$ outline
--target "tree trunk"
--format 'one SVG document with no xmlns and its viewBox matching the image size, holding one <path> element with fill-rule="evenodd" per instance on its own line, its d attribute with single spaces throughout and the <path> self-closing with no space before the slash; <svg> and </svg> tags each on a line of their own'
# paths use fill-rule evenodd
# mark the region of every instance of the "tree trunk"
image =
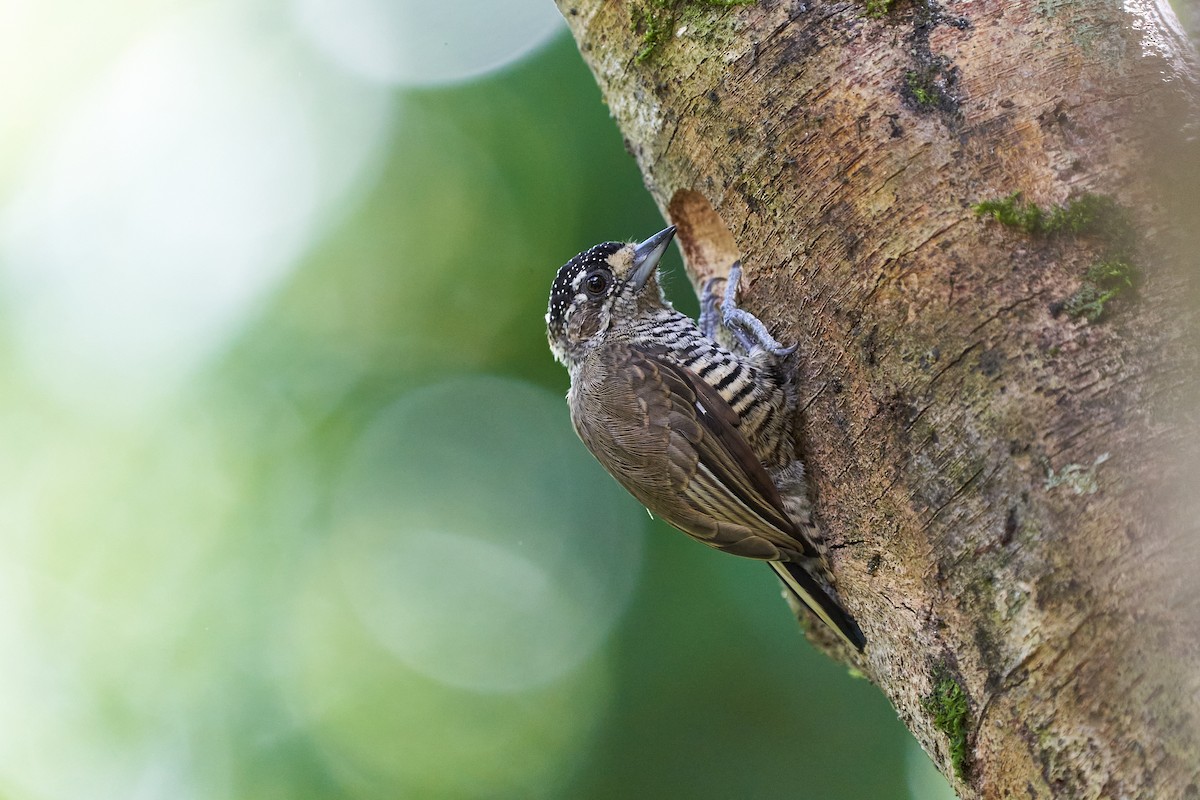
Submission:
<svg viewBox="0 0 1200 800">
<path fill-rule="evenodd" d="M 695 284 L 744 261 L 743 302 L 783 341 L 799 342 L 806 399 L 804 449 L 840 595 L 869 638 L 863 670 L 885 693 L 962 797 L 1200 798 L 1200 568 L 1196 402 L 1196 288 L 1197 88 L 1194 53 L 1168 7 L 1138 0 L 1043 0 L 1039 3 L 769 0 L 753 5 L 678 0 L 558 0 L 658 204 L 675 225 Z"/>
</svg>

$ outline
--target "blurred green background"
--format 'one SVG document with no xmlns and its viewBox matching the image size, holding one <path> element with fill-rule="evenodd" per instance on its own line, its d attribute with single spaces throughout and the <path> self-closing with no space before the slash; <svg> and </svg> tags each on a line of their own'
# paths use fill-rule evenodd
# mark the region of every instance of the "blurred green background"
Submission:
<svg viewBox="0 0 1200 800">
<path fill-rule="evenodd" d="M 879 692 L 814 652 L 801 637 L 767 569 L 710 551 L 647 517 L 574 440 L 563 398 L 568 378 L 547 352 L 543 320 L 549 283 L 561 262 L 598 240 L 643 238 L 664 225 L 550 0 L 439 4 L 378 0 L 34 2 L 0 4 L 0 306 L 0 594 L 0 798 L 53 798 L 921 798 L 953 797 Z M 668 289 L 686 311 L 696 309 L 676 252 L 670 253 Z"/>
</svg>

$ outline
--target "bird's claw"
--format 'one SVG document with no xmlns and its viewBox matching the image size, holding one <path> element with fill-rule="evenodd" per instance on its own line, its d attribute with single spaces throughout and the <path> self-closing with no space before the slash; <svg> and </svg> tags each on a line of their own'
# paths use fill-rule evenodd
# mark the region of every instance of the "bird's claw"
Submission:
<svg viewBox="0 0 1200 800">
<path fill-rule="evenodd" d="M 749 353 L 757 349 L 762 349 L 778 357 L 784 357 L 796 351 L 797 345 L 785 346 L 772 337 L 761 320 L 745 310 L 738 307 L 736 297 L 741 275 L 741 262 L 735 262 L 731 267 L 721 306 L 722 322 L 725 327 L 732 332 L 744 350 Z M 711 325 L 711 316 L 715 314 L 715 297 L 711 291 L 712 283 L 717 279 L 710 279 L 705 285 L 703 303 L 709 315 L 708 321 Z M 701 313 L 701 324 L 702 330 L 705 320 L 705 313 Z"/>
</svg>

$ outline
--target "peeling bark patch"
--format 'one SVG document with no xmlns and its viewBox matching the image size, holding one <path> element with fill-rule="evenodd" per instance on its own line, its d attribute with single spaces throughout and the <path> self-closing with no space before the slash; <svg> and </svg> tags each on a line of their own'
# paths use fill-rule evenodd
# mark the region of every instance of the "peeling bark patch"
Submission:
<svg viewBox="0 0 1200 800">
<path fill-rule="evenodd" d="M 940 25 L 950 25 L 961 30 L 969 27 L 969 23 L 963 18 L 948 16 L 937 3 L 928 0 L 917 4 L 912 18 L 913 28 L 908 40 L 911 63 L 899 85 L 898 92 L 906 105 L 919 113 L 939 112 L 949 127 L 956 127 L 960 117 L 960 100 L 957 94 L 959 70 L 946 56 L 932 54 L 930 40 L 931 32 Z"/>
<path fill-rule="evenodd" d="M 940 347 L 936 345 L 920 356 L 917 363 L 922 372 L 928 373 L 932 370 L 933 366 L 939 362 L 941 357 Z"/>
<path fill-rule="evenodd" d="M 1084 590 L 1080 583 L 1073 578 L 1060 576 L 1051 571 L 1038 578 L 1035 585 L 1035 602 L 1038 609 L 1045 612 L 1052 611 L 1066 600 L 1082 604 Z"/>
<path fill-rule="evenodd" d="M 1001 539 L 1001 544 L 1006 546 L 1012 542 L 1013 538 L 1019 527 L 1019 520 L 1018 511 L 1016 506 L 1011 506 L 1008 511 L 1005 522 L 1003 535 Z"/>
<path fill-rule="evenodd" d="M 985 688 L 988 692 L 993 692 L 998 689 L 1001 679 L 997 665 L 1001 663 L 1001 651 L 995 634 L 988 628 L 987 624 L 981 623 L 975 627 L 974 640 L 986 669 Z"/>
<path fill-rule="evenodd" d="M 879 327 L 876 323 L 871 329 L 863 340 L 861 345 L 863 350 L 867 365 L 874 368 L 878 363 L 877 350 L 878 344 L 877 340 Z"/>
<path fill-rule="evenodd" d="M 994 377 L 998 375 L 1005 361 L 1005 358 L 1000 348 L 990 348 L 982 353 L 979 358 L 978 367 L 983 374 L 988 377 Z"/>
<path fill-rule="evenodd" d="M 812 28 L 795 26 L 790 28 L 778 56 L 768 68 L 768 75 L 777 76 L 787 70 L 794 70 L 822 48 L 819 40 Z"/>
<path fill-rule="evenodd" d="M 762 204 L 751 192 L 748 187 L 743 186 L 739 188 L 739 193 L 746 205 L 748 212 L 752 214 L 758 214 L 762 208 Z"/>
<path fill-rule="evenodd" d="M 952 768 L 955 774 L 960 780 L 965 780 L 969 769 L 968 736 L 968 716 L 969 706 L 967 696 L 961 685 L 945 666 L 935 669 L 933 692 L 924 698 L 922 703 L 926 711 L 932 715 L 935 727 L 948 737 Z"/>
<path fill-rule="evenodd" d="M 898 138 L 902 137 L 904 133 L 904 128 L 898 123 L 899 114 L 891 113 L 883 115 L 887 118 L 889 125 L 889 132 L 890 138 Z"/>
</svg>

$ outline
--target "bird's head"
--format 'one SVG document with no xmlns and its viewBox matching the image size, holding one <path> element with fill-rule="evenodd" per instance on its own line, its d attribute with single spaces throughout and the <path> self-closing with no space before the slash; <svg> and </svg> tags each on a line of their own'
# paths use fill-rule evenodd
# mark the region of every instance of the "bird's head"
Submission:
<svg viewBox="0 0 1200 800">
<path fill-rule="evenodd" d="M 640 316 L 668 306 L 656 279 L 656 267 L 676 232 L 672 225 L 641 243 L 605 242 L 577 255 L 560 268 L 552 285 L 546 318 L 549 343 L 556 358 L 568 367 L 578 361 L 591 349 L 603 343 L 611 332 L 633 324 Z"/>
</svg>

